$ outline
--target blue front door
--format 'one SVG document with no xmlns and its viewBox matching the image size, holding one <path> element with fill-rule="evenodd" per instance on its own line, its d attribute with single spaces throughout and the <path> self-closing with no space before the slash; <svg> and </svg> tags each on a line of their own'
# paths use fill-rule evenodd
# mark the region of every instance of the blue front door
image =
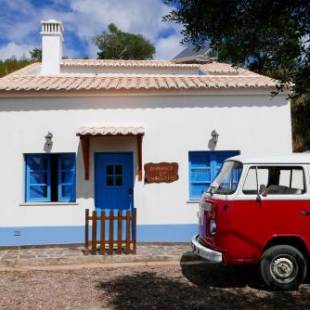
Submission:
<svg viewBox="0 0 310 310">
<path fill-rule="evenodd" d="M 101 209 L 117 209 L 124 210 L 131 209 L 133 204 L 133 158 L 132 153 L 95 153 L 95 207 Z"/>
</svg>

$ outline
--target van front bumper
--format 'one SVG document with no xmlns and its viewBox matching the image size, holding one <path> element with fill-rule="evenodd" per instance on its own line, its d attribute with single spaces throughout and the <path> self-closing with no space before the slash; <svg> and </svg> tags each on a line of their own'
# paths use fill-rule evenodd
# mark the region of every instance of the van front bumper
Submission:
<svg viewBox="0 0 310 310">
<path fill-rule="evenodd" d="M 218 251 L 216 251 L 206 247 L 206 246 L 201 244 L 199 241 L 199 235 L 195 235 L 192 239 L 191 243 L 193 251 L 193 253 L 203 258 L 212 262 L 221 263 L 223 260 L 222 253 Z"/>
</svg>

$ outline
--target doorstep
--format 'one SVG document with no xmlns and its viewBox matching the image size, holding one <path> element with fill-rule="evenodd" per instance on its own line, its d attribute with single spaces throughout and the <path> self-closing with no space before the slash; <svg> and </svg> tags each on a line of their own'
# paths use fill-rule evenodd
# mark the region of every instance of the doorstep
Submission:
<svg viewBox="0 0 310 310">
<path fill-rule="evenodd" d="M 24 267 L 47 266 L 61 266 L 78 265 L 99 264 L 131 263 L 144 262 L 155 262 L 176 261 L 180 261 L 183 255 L 190 253 L 191 248 L 189 243 L 145 243 L 143 244 L 137 244 L 137 254 L 121 255 L 99 255 L 101 254 L 93 255 L 89 254 L 85 256 L 83 247 L 74 245 L 66 246 L 53 246 L 31 247 L 19 247 L 0 249 L 0 269 Z"/>
</svg>

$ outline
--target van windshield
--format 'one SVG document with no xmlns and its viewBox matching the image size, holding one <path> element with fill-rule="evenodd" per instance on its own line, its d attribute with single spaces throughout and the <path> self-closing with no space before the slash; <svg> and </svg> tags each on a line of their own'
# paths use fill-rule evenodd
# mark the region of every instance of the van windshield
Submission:
<svg viewBox="0 0 310 310">
<path fill-rule="evenodd" d="M 240 162 L 234 161 L 225 161 L 219 173 L 212 183 L 208 191 L 212 194 L 233 194 L 236 190 L 239 183 L 240 178 L 242 170 L 242 165 Z"/>
</svg>

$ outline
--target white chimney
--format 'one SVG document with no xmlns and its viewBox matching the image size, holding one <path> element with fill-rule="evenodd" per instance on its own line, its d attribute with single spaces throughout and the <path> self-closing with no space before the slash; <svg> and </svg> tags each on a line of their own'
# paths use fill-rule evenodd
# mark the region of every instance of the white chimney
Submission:
<svg viewBox="0 0 310 310">
<path fill-rule="evenodd" d="M 42 39 L 42 60 L 41 75 L 56 75 L 60 73 L 60 66 L 62 59 L 62 52 L 63 34 L 64 28 L 62 23 L 53 19 L 45 21 L 41 21 L 42 29 L 41 33 Z"/>
</svg>

